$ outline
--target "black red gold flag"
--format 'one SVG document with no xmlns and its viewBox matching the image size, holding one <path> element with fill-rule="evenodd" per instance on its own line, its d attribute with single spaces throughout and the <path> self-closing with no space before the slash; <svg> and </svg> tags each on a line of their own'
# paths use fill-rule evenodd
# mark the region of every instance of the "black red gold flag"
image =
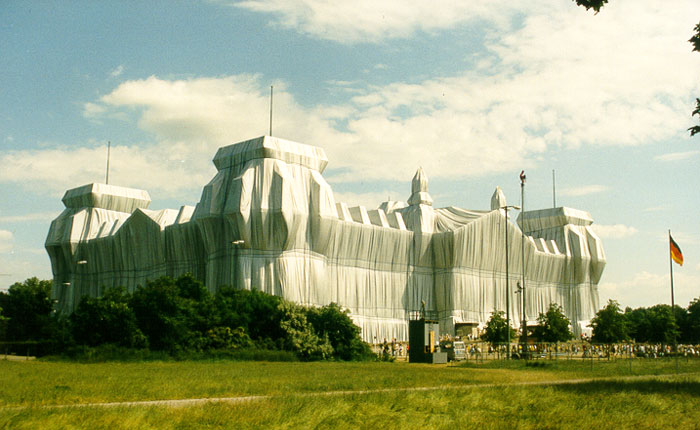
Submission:
<svg viewBox="0 0 700 430">
<path fill-rule="evenodd" d="M 674 261 L 678 264 L 682 266 L 683 264 L 683 256 L 680 248 L 677 244 L 669 234 L 670 244 L 670 251 L 672 260 Z"/>
</svg>

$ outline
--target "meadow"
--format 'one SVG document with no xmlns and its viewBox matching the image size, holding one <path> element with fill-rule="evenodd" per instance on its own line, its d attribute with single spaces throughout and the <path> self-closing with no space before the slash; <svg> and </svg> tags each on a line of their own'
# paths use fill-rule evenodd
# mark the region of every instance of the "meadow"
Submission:
<svg viewBox="0 0 700 430">
<path fill-rule="evenodd" d="M 633 360 L 631 368 L 626 360 L 585 362 L 578 361 L 539 362 L 537 367 L 520 362 L 463 363 L 459 365 L 432 365 L 397 363 L 177 361 L 82 363 L 43 360 L 22 362 L 0 361 L 0 428 L 54 429 L 67 428 L 147 428 L 151 429 L 298 428 L 501 428 L 505 426 L 527 429 L 556 428 L 698 428 L 700 419 L 700 361 Z M 235 397 L 239 396 L 262 396 L 249 401 L 239 402 L 200 403 L 184 406 L 78 406 L 82 404 L 175 399 Z"/>
</svg>

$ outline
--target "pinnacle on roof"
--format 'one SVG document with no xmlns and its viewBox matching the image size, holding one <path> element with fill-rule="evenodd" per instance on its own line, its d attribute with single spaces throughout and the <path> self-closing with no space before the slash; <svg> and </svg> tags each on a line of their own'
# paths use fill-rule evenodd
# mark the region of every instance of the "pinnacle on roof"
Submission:
<svg viewBox="0 0 700 430">
<path fill-rule="evenodd" d="M 422 204 L 432 206 L 433 201 L 428 192 L 428 178 L 421 166 L 419 167 L 412 181 L 412 194 L 408 201 L 408 205 L 417 205 Z"/>
<path fill-rule="evenodd" d="M 502 207 L 506 206 L 506 199 L 504 194 L 499 186 L 497 186 L 492 196 L 491 201 L 491 210 L 496 210 Z"/>
</svg>

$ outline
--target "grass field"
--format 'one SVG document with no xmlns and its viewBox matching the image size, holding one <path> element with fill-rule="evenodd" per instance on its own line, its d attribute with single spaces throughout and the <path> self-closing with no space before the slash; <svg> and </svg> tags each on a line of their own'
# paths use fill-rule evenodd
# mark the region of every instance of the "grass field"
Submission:
<svg viewBox="0 0 700 430">
<path fill-rule="evenodd" d="M 395 363 L 287 363 L 204 361 L 82 364 L 39 360 L 24 362 L 0 361 L 0 428 L 54 429 L 63 428 L 151 428 L 155 429 L 220 428 L 466 428 L 576 428 L 700 428 L 700 362 L 679 360 L 677 376 L 675 362 L 671 360 L 634 360 L 631 373 L 628 362 L 567 362 L 548 363 L 541 367 L 525 366 L 523 362 L 495 362 L 454 366 Z M 250 396 L 267 396 L 252 401 L 237 403 L 208 403 L 179 407 L 155 406 L 77 407 L 86 403 Z M 562 381 L 582 378 L 595 380 L 577 384 L 515 385 L 521 383 Z M 370 392 L 318 395 L 330 391 L 364 391 Z M 632 375 L 660 375 L 639 379 L 621 379 Z M 416 387 L 437 387 L 433 390 L 408 391 Z"/>
</svg>

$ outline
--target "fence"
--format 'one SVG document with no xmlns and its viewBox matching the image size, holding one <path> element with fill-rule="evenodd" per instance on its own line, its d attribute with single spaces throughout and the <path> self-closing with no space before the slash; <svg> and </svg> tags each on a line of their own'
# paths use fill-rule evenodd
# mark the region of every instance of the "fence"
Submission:
<svg viewBox="0 0 700 430">
<path fill-rule="evenodd" d="M 523 344 L 511 343 L 510 352 L 510 360 L 521 360 L 526 359 L 535 363 L 555 363 L 559 361 L 579 362 L 592 368 L 597 364 L 625 361 L 631 372 L 634 361 L 644 362 L 657 361 L 661 363 L 674 359 L 678 369 L 678 362 L 700 362 L 700 345 L 677 345 L 674 353 L 674 346 L 670 345 L 634 343 L 598 344 L 582 341 L 573 341 L 562 343 L 530 343 L 523 349 Z M 507 344 L 492 344 L 481 341 L 465 341 L 464 355 L 460 354 L 454 354 L 455 361 L 478 363 L 478 364 L 501 361 L 506 361 L 509 357 Z M 379 356 L 384 352 L 400 361 L 407 361 L 408 347 L 407 342 L 396 342 L 385 345 L 381 344 L 373 345 L 373 349 Z"/>
<path fill-rule="evenodd" d="M 16 341 L 12 342 L 0 342 L 0 359 L 8 359 L 11 357 L 21 357 L 27 359 L 30 357 L 34 357 L 46 355 L 52 352 L 55 348 L 55 342 L 41 341 Z"/>
</svg>

